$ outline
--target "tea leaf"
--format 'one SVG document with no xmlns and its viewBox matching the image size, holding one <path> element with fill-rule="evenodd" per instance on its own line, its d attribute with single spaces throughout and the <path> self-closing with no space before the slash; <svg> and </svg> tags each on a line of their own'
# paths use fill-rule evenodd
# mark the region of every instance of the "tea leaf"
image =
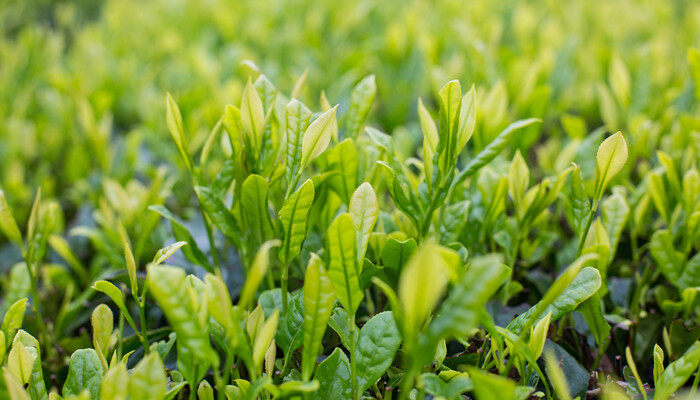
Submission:
<svg viewBox="0 0 700 400">
<path fill-rule="evenodd" d="M 541 120 L 536 118 L 532 118 L 524 120 L 520 120 L 512 123 L 507 127 L 491 142 L 472 159 L 467 165 L 455 178 L 453 182 L 453 186 L 459 185 L 468 177 L 472 175 L 495 158 L 508 144 L 516 132 L 535 123 L 541 122 Z"/>
<path fill-rule="evenodd" d="M 443 338 L 460 337 L 468 336 L 476 328 L 480 312 L 486 303 L 501 285 L 509 274 L 508 269 L 502 265 L 502 257 L 495 255 L 489 255 L 473 259 L 467 269 L 441 306 L 437 314 L 431 322 L 428 329 L 431 337 L 431 344 Z"/>
<path fill-rule="evenodd" d="M 264 243 L 258 250 L 254 260 L 253 265 L 248 274 L 240 295 L 238 305 L 242 309 L 246 309 L 252 300 L 267 271 L 269 264 L 269 253 L 272 248 L 281 245 L 280 241 L 275 239 Z"/>
<path fill-rule="evenodd" d="M 350 96 L 350 106 L 347 113 L 346 120 L 346 128 L 345 137 L 352 138 L 356 137 L 361 130 L 362 126 L 366 119 L 372 105 L 377 90 L 374 75 L 369 75 L 360 81 L 353 89 Z"/>
<path fill-rule="evenodd" d="M 336 111 L 338 106 L 335 107 L 325 112 L 310 124 L 304 133 L 302 141 L 301 162 L 301 169 L 305 168 L 311 161 L 325 151 L 330 141 L 330 138 L 337 135 L 337 130 Z"/>
<path fill-rule="evenodd" d="M 124 363 L 118 363 L 109 369 L 105 374 L 101 382 L 100 389 L 100 400 L 126 400 L 128 395 L 129 381 L 129 376 L 126 367 Z"/>
<path fill-rule="evenodd" d="M 286 105 L 286 150 L 285 157 L 286 175 L 287 181 L 291 183 L 294 177 L 298 172 L 301 164 L 302 148 L 302 141 L 303 135 L 309 124 L 310 119 L 312 115 L 311 111 L 298 100 L 293 99 Z M 293 190 L 296 188 L 290 188 Z"/>
<path fill-rule="evenodd" d="M 18 379 L 20 383 L 24 385 L 28 383 L 30 379 L 32 370 L 35 362 L 35 358 L 25 346 L 21 343 L 17 343 L 12 346 L 8 356 L 7 365 L 10 372 Z"/>
<path fill-rule="evenodd" d="M 357 383 L 360 391 L 364 391 L 376 382 L 384 373 L 391 364 L 401 342 L 401 337 L 391 312 L 387 311 L 378 314 L 371 318 L 361 329 L 357 340 L 356 353 L 356 358 L 358 365 Z"/>
<path fill-rule="evenodd" d="M 212 360 L 215 356 L 211 348 L 207 330 L 198 316 L 199 308 L 189 286 L 186 282 L 186 273 L 181 269 L 174 267 L 159 265 L 150 265 L 147 272 L 146 283 L 151 294 L 163 310 L 168 321 L 177 335 L 178 344 L 186 348 L 202 360 Z M 150 359 L 148 363 L 156 363 L 161 360 Z"/>
<path fill-rule="evenodd" d="M 167 388 L 167 379 L 165 375 L 164 365 L 157 353 L 152 352 L 141 360 L 131 372 L 128 382 L 128 388 L 129 398 L 160 399 L 165 396 Z"/>
<path fill-rule="evenodd" d="M 400 277 L 398 295 L 403 310 L 402 323 L 403 321 L 402 333 L 405 340 L 413 340 L 439 301 L 447 285 L 449 278 L 449 267 L 445 260 L 440 253 L 443 249 L 439 245 L 427 244 L 418 248 L 408 261 Z M 415 293 L 422 293 L 422 296 L 416 296 Z"/>
<path fill-rule="evenodd" d="M 696 341 L 679 359 L 669 364 L 656 382 L 656 386 L 654 394 L 654 399 L 659 400 L 664 400 L 677 391 L 691 376 L 697 369 L 700 362 L 700 342 Z"/>
<path fill-rule="evenodd" d="M 265 114 L 262 101 L 254 85 L 249 79 L 242 94 L 241 101 L 240 114 L 241 124 L 247 139 L 251 146 L 253 154 L 258 154 L 261 149 L 263 137 L 263 128 L 265 121 Z"/>
<path fill-rule="evenodd" d="M 14 242 L 18 246 L 21 248 L 24 246 L 20 231 L 11 209 L 6 199 L 4 191 L 0 189 L 0 229 L 10 241 Z"/>
<path fill-rule="evenodd" d="M 335 292 L 331 281 L 319 257 L 312 253 L 305 275 L 304 290 L 304 326 L 302 362 L 302 379 L 306 382 L 310 377 L 316 365 L 316 359 L 321 349 L 322 339 L 335 302 Z"/>
<path fill-rule="evenodd" d="M 284 232 L 283 236 L 284 238 L 282 246 L 280 250 L 280 259 L 283 264 L 288 264 L 300 254 L 302 244 L 306 236 L 307 226 L 307 222 L 312 203 L 314 199 L 315 191 L 313 181 L 309 179 L 296 190 L 285 202 L 279 213 L 279 218 L 282 223 Z"/>
<path fill-rule="evenodd" d="M 193 171 L 193 163 L 192 158 L 189 152 L 187 137 L 184 128 L 182 117 L 179 108 L 170 93 L 167 93 L 166 98 L 166 120 L 169 131 L 178 151 L 180 154 L 188 170 Z"/>
<path fill-rule="evenodd" d="M 379 210 L 376 195 L 370 183 L 364 182 L 355 190 L 350 201 L 349 211 L 356 233 L 356 242 L 357 248 L 356 252 L 357 258 L 357 265 L 362 265 L 372 231 L 377 220 Z"/>
<path fill-rule="evenodd" d="M 213 193 L 210 189 L 196 185 L 195 191 L 199 200 L 200 204 L 210 219 L 222 232 L 222 233 L 234 243 L 240 243 L 240 239 L 239 236 L 241 232 L 236 221 L 231 213 L 217 197 Z"/>
<path fill-rule="evenodd" d="M 250 231 L 246 234 L 251 234 L 254 239 L 255 246 L 257 246 L 272 238 L 273 234 L 273 230 L 268 207 L 268 184 L 263 176 L 252 174 L 243 182 L 241 192 L 241 201 L 242 213 L 247 224 L 246 228 Z"/>
<path fill-rule="evenodd" d="M 355 189 L 358 172 L 358 154 L 352 139 L 345 139 L 330 150 L 327 156 L 329 166 L 329 170 L 335 173 L 328 177 L 328 182 L 336 193 L 340 196 L 344 203 L 348 204 L 354 188 Z"/>
<path fill-rule="evenodd" d="M 91 349 L 81 349 L 76 351 L 71 355 L 68 373 L 63 389 L 63 395 L 68 396 L 72 395 L 77 396 L 84 390 L 88 391 L 91 398 L 97 398 L 99 395 L 101 382 L 103 374 L 103 369 L 102 364 L 95 350 Z"/>
<path fill-rule="evenodd" d="M 596 189 L 594 198 L 599 199 L 610 182 L 622 169 L 627 161 L 628 153 L 627 144 L 621 132 L 619 131 L 603 141 L 599 147 L 596 156 Z"/>
<path fill-rule="evenodd" d="M 326 240 L 326 250 L 329 255 L 329 265 L 328 274 L 332 283 L 339 300 L 348 313 L 354 315 L 364 295 L 360 287 L 360 269 L 357 264 L 356 257 L 356 242 L 355 231 L 352 217 L 346 213 L 338 215 L 328 228 Z"/>
<path fill-rule="evenodd" d="M 351 378 L 350 367 L 350 363 L 346 355 L 340 348 L 336 348 L 331 355 L 318 365 L 314 378 L 315 380 L 319 381 L 320 385 L 319 389 L 315 392 L 310 394 L 309 398 L 315 400 L 345 400 L 351 397 L 351 388 L 350 384 Z"/>
</svg>

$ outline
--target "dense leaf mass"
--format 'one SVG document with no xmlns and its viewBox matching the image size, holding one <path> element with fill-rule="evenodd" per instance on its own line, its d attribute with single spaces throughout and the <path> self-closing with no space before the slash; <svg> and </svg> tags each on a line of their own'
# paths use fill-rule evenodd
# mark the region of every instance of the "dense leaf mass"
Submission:
<svg viewBox="0 0 700 400">
<path fill-rule="evenodd" d="M 475 399 L 697 399 L 700 382 L 700 49 L 700 2 L 644 0 L 505 1 L 171 0 L 0 1 L 0 399 L 33 400 Z"/>
</svg>

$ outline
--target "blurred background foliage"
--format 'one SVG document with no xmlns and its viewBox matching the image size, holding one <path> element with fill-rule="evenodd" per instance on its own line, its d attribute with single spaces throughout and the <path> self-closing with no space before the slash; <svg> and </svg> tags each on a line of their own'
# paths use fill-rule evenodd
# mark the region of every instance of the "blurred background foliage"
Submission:
<svg viewBox="0 0 700 400">
<path fill-rule="evenodd" d="M 450 78 L 477 85 L 480 124 L 474 139 L 475 146 L 484 146 L 504 125 L 520 117 L 544 117 L 545 131 L 556 137 L 562 129 L 561 116 L 572 113 L 583 130 L 568 135 L 579 135 L 605 124 L 610 130 L 621 129 L 640 141 L 638 152 L 651 152 L 660 140 L 690 140 L 687 134 L 673 139 L 672 132 L 698 129 L 697 111 L 687 53 L 700 39 L 700 3 L 693 1 L 620 0 L 479 2 L 475 1 L 354 1 L 258 0 L 250 1 L 118 0 L 92 1 L 4 0 L 0 5 L 0 183 L 23 226 L 36 188 L 41 185 L 46 196 L 57 198 L 70 217 L 87 198 L 97 204 L 102 178 L 108 175 L 125 185 L 131 178 L 154 179 L 154 166 L 174 155 L 175 149 L 166 145 L 164 92 L 169 91 L 178 99 L 193 148 L 200 146 L 228 103 L 237 103 L 246 72 L 244 60 L 252 60 L 282 91 L 289 92 L 299 77 L 308 69 L 303 102 L 315 105 L 322 89 L 330 100 L 346 108 L 351 87 L 366 74 L 375 74 L 379 91 L 370 122 L 388 132 L 415 124 L 417 95 L 429 101 L 440 86 Z M 525 150 L 540 140 L 539 132 L 524 136 L 518 146 Z M 418 142 L 418 129 L 408 129 L 408 134 Z"/>
</svg>

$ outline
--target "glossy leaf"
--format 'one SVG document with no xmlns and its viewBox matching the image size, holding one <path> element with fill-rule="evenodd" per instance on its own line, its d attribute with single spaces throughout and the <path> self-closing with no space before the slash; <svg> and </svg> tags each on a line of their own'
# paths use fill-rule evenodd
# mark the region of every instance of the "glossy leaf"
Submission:
<svg viewBox="0 0 700 400">
<path fill-rule="evenodd" d="M 335 107 L 325 112 L 310 124 L 304 133 L 302 140 L 301 163 L 301 169 L 305 168 L 310 162 L 326 150 L 330 141 L 331 137 L 337 136 L 338 127 L 337 126 L 336 115 L 337 105 Z"/>
<path fill-rule="evenodd" d="M 596 198 L 600 198 L 603 192 L 610 182 L 622 169 L 627 161 L 628 153 L 627 143 L 619 131 L 603 141 L 599 147 L 596 156 Z"/>
<path fill-rule="evenodd" d="M 326 239 L 326 250 L 329 255 L 329 263 L 328 274 L 340 302 L 343 306 L 350 314 L 354 315 L 364 295 L 360 287 L 360 270 L 357 264 L 356 253 L 356 238 L 353 220 L 349 214 L 345 213 L 338 216 L 331 224 L 328 229 Z"/>
<path fill-rule="evenodd" d="M 364 391 L 376 382 L 384 373 L 392 363 L 401 342 L 401 336 L 392 314 L 389 310 L 373 316 L 361 329 L 357 340 L 356 353 L 356 361 L 358 365 L 357 376 L 357 384 L 360 391 Z"/>
<path fill-rule="evenodd" d="M 95 350 L 91 349 L 79 349 L 71 355 L 68 372 L 63 389 L 63 396 L 78 395 L 84 390 L 87 390 L 92 398 L 96 398 L 99 396 L 100 386 L 103 375 L 103 369 L 102 364 Z"/>
<path fill-rule="evenodd" d="M 316 360 L 321 350 L 322 341 L 335 301 L 336 295 L 333 286 L 320 258 L 313 253 L 306 270 L 304 285 L 304 313 L 302 367 L 302 378 L 305 382 L 310 378 L 316 365 Z"/>
<path fill-rule="evenodd" d="M 320 387 L 316 392 L 310 394 L 309 398 L 315 400 L 345 400 L 351 397 L 351 387 L 350 383 L 351 379 L 350 363 L 346 355 L 341 349 L 336 348 L 331 355 L 318 365 L 314 378 L 315 380 L 319 381 Z"/>
<path fill-rule="evenodd" d="M 297 257 L 301 251 L 301 247 L 306 236 L 309 214 L 314 198 L 315 191 L 313 181 L 309 179 L 303 184 L 286 200 L 279 213 L 279 217 L 283 227 L 283 243 L 280 252 L 280 259 L 283 264 L 289 264 L 291 260 Z"/>
<path fill-rule="evenodd" d="M 355 190 L 350 201 L 349 207 L 349 211 L 356 233 L 356 245 L 357 265 L 362 265 L 371 234 L 378 217 L 379 211 L 376 195 L 372 187 L 368 182 L 364 182 Z"/>
<path fill-rule="evenodd" d="M 161 399 L 165 396 L 167 388 L 167 379 L 165 375 L 165 369 L 163 363 L 157 353 L 152 352 L 141 360 L 131 372 L 128 381 L 128 391 L 130 399 L 136 398 Z"/>
</svg>

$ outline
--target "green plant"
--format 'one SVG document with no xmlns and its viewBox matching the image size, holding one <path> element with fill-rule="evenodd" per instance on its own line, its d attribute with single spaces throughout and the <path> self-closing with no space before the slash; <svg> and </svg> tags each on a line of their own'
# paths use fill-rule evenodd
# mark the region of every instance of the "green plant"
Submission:
<svg viewBox="0 0 700 400">
<path fill-rule="evenodd" d="M 141 2 L 107 0 L 98 5 L 35 2 L 0 5 L 0 115 L 0 287 L 0 399 L 388 399 L 667 398 L 694 397 L 700 378 L 700 289 L 699 56 L 696 49 L 698 4 L 642 1 L 632 9 L 622 0 L 541 4 L 466 4 L 453 0 L 400 7 L 393 3 L 343 2 Z"/>
</svg>

